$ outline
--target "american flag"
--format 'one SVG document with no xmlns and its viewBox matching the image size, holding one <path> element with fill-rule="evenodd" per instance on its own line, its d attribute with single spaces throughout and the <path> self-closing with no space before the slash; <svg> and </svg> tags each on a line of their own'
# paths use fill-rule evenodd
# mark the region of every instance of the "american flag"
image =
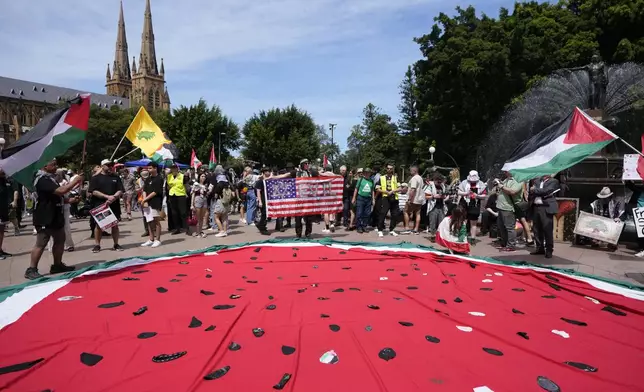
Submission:
<svg viewBox="0 0 644 392">
<path fill-rule="evenodd" d="M 265 179 L 265 184 L 267 204 L 267 217 L 276 218 L 282 217 L 324 214 L 333 214 L 341 212 L 343 208 L 343 191 L 344 179 L 339 176 L 332 177 L 306 177 L 275 179 Z"/>
</svg>

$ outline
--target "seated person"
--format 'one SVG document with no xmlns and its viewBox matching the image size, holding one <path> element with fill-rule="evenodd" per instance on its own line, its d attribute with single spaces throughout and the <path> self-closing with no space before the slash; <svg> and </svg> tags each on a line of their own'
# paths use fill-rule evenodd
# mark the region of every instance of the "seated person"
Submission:
<svg viewBox="0 0 644 392">
<path fill-rule="evenodd" d="M 463 206 L 456 206 L 452 211 L 451 215 L 444 218 L 439 225 L 436 235 L 436 243 L 447 248 L 451 253 L 466 254 L 470 254 L 470 244 L 468 240 L 467 219 L 467 214 Z"/>
</svg>

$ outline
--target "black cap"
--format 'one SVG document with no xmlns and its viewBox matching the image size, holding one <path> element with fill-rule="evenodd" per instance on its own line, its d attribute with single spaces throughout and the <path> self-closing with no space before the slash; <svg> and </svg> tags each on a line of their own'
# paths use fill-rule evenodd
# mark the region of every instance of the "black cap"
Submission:
<svg viewBox="0 0 644 392">
<path fill-rule="evenodd" d="M 262 173 L 266 172 L 270 172 L 271 170 L 271 168 L 266 166 L 263 166 L 261 169 L 261 171 Z"/>
</svg>

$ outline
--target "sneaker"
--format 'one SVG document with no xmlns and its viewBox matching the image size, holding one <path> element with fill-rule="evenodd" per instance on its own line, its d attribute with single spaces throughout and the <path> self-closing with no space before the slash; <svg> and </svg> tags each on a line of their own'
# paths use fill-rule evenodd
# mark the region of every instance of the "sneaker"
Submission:
<svg viewBox="0 0 644 392">
<path fill-rule="evenodd" d="M 399 234 L 392 230 L 389 233 L 390 236 L 397 237 Z"/>
<path fill-rule="evenodd" d="M 215 237 L 219 238 L 223 237 L 226 237 L 228 234 L 225 232 L 220 232 L 216 234 Z"/>
<path fill-rule="evenodd" d="M 364 232 L 363 228 L 361 227 L 359 228 L 357 228 L 357 233 L 359 234 L 363 234 Z"/>
<path fill-rule="evenodd" d="M 641 251 L 635 254 L 635 257 L 641 258 L 644 257 L 644 250 Z"/>
<path fill-rule="evenodd" d="M 19 228 L 15 228 L 14 231 L 14 236 L 20 236 L 21 233 Z"/>
<path fill-rule="evenodd" d="M 172 232 L 171 235 L 177 235 L 181 233 L 181 232 L 180 230 L 176 230 Z"/>
<path fill-rule="evenodd" d="M 408 235 L 412 234 L 412 231 L 410 230 L 405 230 L 400 233 L 402 235 Z"/>
<path fill-rule="evenodd" d="M 335 226 L 336 225 L 331 225 L 330 228 L 330 232 L 333 233 L 334 233 L 336 229 Z"/>
<path fill-rule="evenodd" d="M 526 241 L 526 246 L 530 247 L 534 247 L 535 246 L 535 242 L 533 241 L 528 241 L 527 243 Z"/>
<path fill-rule="evenodd" d="M 75 270 L 75 266 L 68 266 L 63 263 L 59 263 L 61 264 L 55 264 L 51 265 L 50 270 L 50 274 L 54 274 L 70 272 Z"/>
<path fill-rule="evenodd" d="M 384 233 L 382 231 L 378 231 L 378 235 L 380 238 L 384 237 Z"/>
<path fill-rule="evenodd" d="M 112 249 L 113 251 L 117 251 L 120 252 L 124 251 L 124 248 L 118 244 L 115 244 Z"/>
<path fill-rule="evenodd" d="M 34 228 L 32 232 L 32 235 L 37 235 L 37 230 Z M 37 273 L 37 270 L 36 271 Z"/>
<path fill-rule="evenodd" d="M 65 251 L 70 252 L 74 252 L 75 250 L 75 248 L 73 247 L 69 247 L 65 249 Z"/>
<path fill-rule="evenodd" d="M 261 230 L 260 233 L 260 234 L 265 236 L 269 236 L 271 235 L 269 231 L 265 230 Z"/>
<path fill-rule="evenodd" d="M 6 258 L 8 257 L 12 257 L 14 255 L 9 253 L 8 253 L 0 249 L 0 256 L 2 256 Z"/>
<path fill-rule="evenodd" d="M 420 232 L 415 230 L 412 230 L 412 234 L 415 235 L 420 235 Z"/>
<path fill-rule="evenodd" d="M 161 246 L 161 242 L 159 240 L 155 240 L 157 241 L 154 241 L 150 247 L 153 248 L 155 248 Z"/>
<path fill-rule="evenodd" d="M 140 245 L 142 247 L 150 247 L 154 242 L 150 240 L 147 241 Z"/>
<path fill-rule="evenodd" d="M 201 238 L 206 238 L 207 235 L 205 234 L 207 233 L 201 232 L 200 234 Z"/>
<path fill-rule="evenodd" d="M 252 222 L 247 225 L 249 226 L 255 226 L 255 224 L 256 223 Z"/>
<path fill-rule="evenodd" d="M 25 279 L 32 280 L 34 280 L 42 278 L 43 276 L 39 273 L 37 268 L 28 267 L 24 275 Z"/>
<path fill-rule="evenodd" d="M 322 232 L 323 234 L 327 234 L 331 232 L 329 229 L 323 229 Z"/>
<path fill-rule="evenodd" d="M 92 253 L 99 253 L 101 251 L 101 247 L 99 245 L 95 245 L 92 250 Z"/>
<path fill-rule="evenodd" d="M 507 246 L 509 247 L 504 247 L 500 249 L 498 249 L 502 252 L 511 253 L 516 251 L 515 247 L 511 247 Z"/>
<path fill-rule="evenodd" d="M 191 235 L 194 237 L 198 237 L 199 235 L 199 233 L 195 232 Z"/>
</svg>

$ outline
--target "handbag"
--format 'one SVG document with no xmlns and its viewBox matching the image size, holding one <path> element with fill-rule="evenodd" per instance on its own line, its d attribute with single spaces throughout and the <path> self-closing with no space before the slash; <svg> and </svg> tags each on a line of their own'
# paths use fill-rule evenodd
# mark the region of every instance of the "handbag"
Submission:
<svg viewBox="0 0 644 392">
<path fill-rule="evenodd" d="M 189 217 L 187 219 L 187 225 L 190 226 L 197 226 L 197 218 L 194 213 L 191 213 Z"/>
</svg>

